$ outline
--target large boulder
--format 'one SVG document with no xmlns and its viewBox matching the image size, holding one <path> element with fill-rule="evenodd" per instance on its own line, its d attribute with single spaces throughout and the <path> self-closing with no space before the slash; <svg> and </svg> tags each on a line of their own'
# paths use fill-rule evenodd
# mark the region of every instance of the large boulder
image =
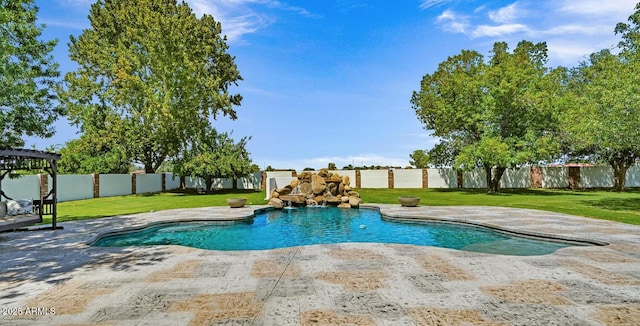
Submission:
<svg viewBox="0 0 640 326">
<path fill-rule="evenodd" d="M 358 192 L 354 191 L 349 191 L 348 194 L 348 196 L 353 197 L 351 196 L 356 197 L 360 198 L 360 194 Z"/>
<path fill-rule="evenodd" d="M 336 183 L 331 183 L 327 184 L 327 191 L 330 192 L 333 196 L 338 195 L 338 187 Z"/>
<path fill-rule="evenodd" d="M 285 206 L 284 205 L 283 201 L 278 198 L 271 198 L 268 204 L 269 205 L 270 205 L 277 209 L 281 209 Z"/>
<path fill-rule="evenodd" d="M 306 202 L 304 195 L 280 195 L 279 199 L 285 202 L 290 202 L 294 205 L 301 206 L 299 205 L 304 205 Z"/>
<path fill-rule="evenodd" d="M 337 206 L 339 208 L 351 208 L 351 205 L 348 203 L 342 203 Z"/>
<path fill-rule="evenodd" d="M 276 190 L 280 195 L 286 195 L 290 194 L 293 188 L 292 189 L 291 185 L 287 185 L 284 187 L 280 188 Z"/>
<path fill-rule="evenodd" d="M 332 206 L 336 206 L 342 203 L 341 199 L 336 197 L 330 197 L 326 199 L 326 201 L 327 205 Z"/>
<path fill-rule="evenodd" d="M 351 208 L 359 208 L 360 205 L 362 201 L 359 197 L 351 196 L 350 196 L 348 201 Z"/>
<path fill-rule="evenodd" d="M 324 193 L 327 187 L 326 183 L 323 177 L 322 177 L 318 175 L 313 175 L 311 184 L 312 186 L 312 190 L 313 194 L 318 195 L 320 195 Z"/>
<path fill-rule="evenodd" d="M 304 194 L 308 194 L 312 193 L 312 186 L 311 182 L 304 181 L 299 184 L 299 188 L 300 192 Z"/>
<path fill-rule="evenodd" d="M 304 171 L 298 175 L 298 179 L 302 182 L 311 182 L 311 180 L 313 173 L 309 171 Z"/>
<path fill-rule="evenodd" d="M 275 190 L 272 190 L 270 197 L 271 198 L 277 198 L 279 197 L 279 193 L 274 189 Z"/>
<path fill-rule="evenodd" d="M 329 169 L 323 168 L 324 169 L 320 169 L 320 170 L 317 174 L 317 176 L 324 178 L 322 179 L 327 178 L 331 175 L 330 174 L 328 170 Z"/>
<path fill-rule="evenodd" d="M 350 184 L 350 180 L 349 176 L 342 176 L 342 182 L 345 186 L 349 186 Z"/>
<path fill-rule="evenodd" d="M 297 187 L 299 184 L 299 179 L 297 178 L 295 178 L 291 180 L 290 185 L 292 189 Z"/>
</svg>

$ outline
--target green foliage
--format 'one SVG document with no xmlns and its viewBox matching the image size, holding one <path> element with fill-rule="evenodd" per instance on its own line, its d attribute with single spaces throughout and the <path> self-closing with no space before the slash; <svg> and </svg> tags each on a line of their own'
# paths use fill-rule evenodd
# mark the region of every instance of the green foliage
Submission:
<svg viewBox="0 0 640 326">
<path fill-rule="evenodd" d="M 566 96 L 572 104 L 564 115 L 564 123 L 567 134 L 569 152 L 573 158 L 582 159 L 586 158 L 596 162 L 608 163 L 614 169 L 614 190 L 624 191 L 626 171 L 640 159 L 640 67 L 640 4 L 637 4 L 635 13 L 629 17 L 630 24 L 619 23 L 614 31 L 622 36 L 619 54 L 612 54 L 608 49 L 592 54 L 588 61 L 572 71 L 569 89 L 572 91 Z"/>
<path fill-rule="evenodd" d="M 237 143 L 226 133 L 219 133 L 212 129 L 210 131 L 202 133 L 200 137 L 190 145 L 188 149 L 184 150 L 181 155 L 173 160 L 173 172 L 178 175 L 183 176 L 193 176 L 200 177 L 206 180 L 207 191 L 211 189 L 212 178 L 230 178 L 235 179 L 246 176 L 255 171 L 257 166 L 251 162 L 250 155 L 246 148 L 246 144 L 250 138 L 244 137 Z"/>
<path fill-rule="evenodd" d="M 61 159 L 57 162 L 59 172 L 67 174 L 91 174 L 95 173 L 106 174 L 124 174 L 129 173 L 132 163 L 127 157 L 124 149 L 115 142 L 102 142 L 103 138 L 98 137 L 94 137 L 90 134 L 84 134 L 80 138 L 67 142 L 66 146 L 57 151 L 61 154 Z"/>
<path fill-rule="evenodd" d="M 429 155 L 423 150 L 416 150 L 411 154 L 408 156 L 412 159 L 408 163 L 416 168 L 427 168 L 429 167 L 430 159 Z"/>
<path fill-rule="evenodd" d="M 23 135 L 47 138 L 52 136 L 54 131 L 51 125 L 63 111 L 58 107 L 54 105 L 56 97 L 55 90 L 58 84 L 59 70 L 50 53 L 56 45 L 57 40 L 43 42 L 40 38 L 44 26 L 35 25 L 38 9 L 32 0 L 0 0 L 0 129 L 2 133 L 0 137 L 0 147 L 24 147 Z"/>
<path fill-rule="evenodd" d="M 179 4 L 174 0 L 98 0 L 91 8 L 89 17 L 91 28 L 85 29 L 79 37 L 72 37 L 69 45 L 70 57 L 78 63 L 79 68 L 65 76 L 66 89 L 62 97 L 70 112 L 70 118 L 85 132 L 105 128 L 109 133 L 123 135 L 121 145 L 126 149 L 127 157 L 144 165 L 146 172 L 155 172 L 168 157 L 177 156 L 186 144 L 212 125 L 210 120 L 220 114 L 236 119 L 235 105 L 240 105 L 242 96 L 229 93 L 229 87 L 236 84 L 241 78 L 232 56 L 227 53 L 226 38 L 221 36 L 221 25 L 208 14 L 198 19 L 185 2 Z M 109 123 L 103 124 L 107 116 Z"/>
<path fill-rule="evenodd" d="M 490 59 L 487 63 L 479 52 L 465 50 L 441 63 L 433 74 L 423 76 L 419 93 L 414 91 L 411 102 L 418 118 L 433 135 L 440 138 L 441 142 L 428 152 L 431 163 L 437 166 L 452 166 L 463 169 L 483 167 L 487 173 L 488 192 L 497 193 L 500 179 L 505 168 L 552 159 L 560 153 L 560 146 L 557 138 L 559 102 L 552 99 L 554 93 L 562 90 L 561 83 L 564 69 L 550 71 L 545 66 L 547 59 L 547 48 L 545 43 L 534 43 L 523 41 L 510 53 L 506 43 L 495 42 Z"/>
</svg>

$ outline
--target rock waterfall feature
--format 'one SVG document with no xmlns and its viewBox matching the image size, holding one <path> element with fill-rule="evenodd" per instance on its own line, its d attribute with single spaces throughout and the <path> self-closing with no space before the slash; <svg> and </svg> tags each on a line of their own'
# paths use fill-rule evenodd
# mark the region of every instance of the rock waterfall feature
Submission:
<svg viewBox="0 0 640 326">
<path fill-rule="evenodd" d="M 349 176 L 341 176 L 336 172 L 332 173 L 327 169 L 321 169 L 317 174 L 307 171 L 302 172 L 297 178 L 292 179 L 289 185 L 273 190 L 270 195 L 269 205 L 278 208 L 282 208 L 298 206 L 336 206 L 340 208 L 358 208 L 361 202 L 360 196 L 358 192 L 352 190 Z"/>
</svg>

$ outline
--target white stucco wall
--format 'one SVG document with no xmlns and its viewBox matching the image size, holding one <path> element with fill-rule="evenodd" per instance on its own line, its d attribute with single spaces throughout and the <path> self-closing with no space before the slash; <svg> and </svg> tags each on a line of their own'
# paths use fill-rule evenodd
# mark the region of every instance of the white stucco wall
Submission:
<svg viewBox="0 0 640 326">
<path fill-rule="evenodd" d="M 172 173 L 166 173 L 165 186 L 167 191 L 168 190 L 179 189 L 181 185 L 180 184 L 180 177 L 176 175 L 175 177 Z"/>
<path fill-rule="evenodd" d="M 422 188 L 422 169 L 393 169 L 394 183 L 394 188 Z"/>
<path fill-rule="evenodd" d="M 188 188 L 200 188 L 204 189 L 206 185 L 204 179 L 197 177 L 192 177 L 189 176 L 185 177 L 185 187 Z"/>
<path fill-rule="evenodd" d="M 581 167 L 580 172 L 580 183 L 583 188 L 598 188 L 613 187 L 613 169 L 609 166 L 593 166 L 591 167 Z"/>
<path fill-rule="evenodd" d="M 388 188 L 388 170 L 360 170 L 361 184 L 361 188 Z"/>
<path fill-rule="evenodd" d="M 471 171 L 463 171 L 463 187 L 469 189 L 487 188 L 486 177 L 486 171 L 482 168 L 477 168 Z"/>
<path fill-rule="evenodd" d="M 428 188 L 457 188 L 457 179 L 456 172 L 452 169 L 428 169 Z"/>
<path fill-rule="evenodd" d="M 40 198 L 40 192 L 39 179 L 38 175 L 24 175 L 19 178 L 11 179 L 7 176 L 3 179 L 1 185 L 2 189 L 8 197 L 15 199 L 36 199 Z M 2 201 L 6 201 L 6 198 L 2 197 Z"/>
<path fill-rule="evenodd" d="M 632 167 L 627 171 L 625 182 L 626 187 L 640 187 L 640 165 L 636 165 Z"/>
<path fill-rule="evenodd" d="M 261 188 L 262 176 L 262 172 L 255 172 L 250 175 L 246 177 L 238 179 L 237 183 L 238 189 L 251 189 L 258 190 Z"/>
<path fill-rule="evenodd" d="M 118 196 L 131 194 L 132 184 L 131 175 L 127 174 L 101 174 L 99 177 L 100 185 L 99 196 L 102 197 Z"/>
<path fill-rule="evenodd" d="M 137 174 L 136 177 L 136 193 L 140 194 L 145 193 L 151 193 L 158 192 L 162 191 L 162 181 L 161 174 Z"/>
<path fill-rule="evenodd" d="M 57 175 L 57 198 L 58 202 L 93 198 L 93 192 L 94 188 L 93 179 L 93 175 L 89 174 L 87 175 Z M 52 178 L 49 176 L 48 184 L 50 190 L 53 185 Z"/>
<path fill-rule="evenodd" d="M 500 187 L 503 188 L 531 188 L 531 167 L 521 167 L 523 168 L 507 169 L 501 178 Z"/>
<path fill-rule="evenodd" d="M 212 190 L 223 189 L 232 189 L 233 187 L 233 179 L 231 178 L 213 178 L 212 181 Z"/>
<path fill-rule="evenodd" d="M 541 167 L 542 181 L 542 187 L 550 189 L 557 188 L 569 188 L 569 176 L 567 167 Z"/>
</svg>

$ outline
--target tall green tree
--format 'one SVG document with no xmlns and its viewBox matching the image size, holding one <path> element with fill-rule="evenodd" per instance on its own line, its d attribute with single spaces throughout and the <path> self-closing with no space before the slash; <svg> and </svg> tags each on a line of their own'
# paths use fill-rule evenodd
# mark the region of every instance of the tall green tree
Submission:
<svg viewBox="0 0 640 326">
<path fill-rule="evenodd" d="M 412 159 L 408 163 L 418 169 L 424 168 L 428 168 L 430 163 L 430 159 L 428 154 L 426 151 L 422 150 L 416 150 L 411 154 L 408 156 Z"/>
<path fill-rule="evenodd" d="M 613 188 L 617 191 L 624 191 L 627 170 L 640 159 L 640 2 L 634 14 L 629 17 L 629 23 L 619 23 L 614 31 L 623 38 L 619 45 L 619 54 L 612 54 L 608 49 L 592 54 L 587 61 L 573 71 L 570 97 L 574 104 L 566 111 L 564 124 L 566 129 L 570 152 L 573 157 L 586 158 L 596 162 L 608 163 L 613 169 Z"/>
<path fill-rule="evenodd" d="M 0 131 L 0 148 L 7 147 L 23 147 L 25 143 L 23 139 L 24 135 L 47 138 L 55 134 L 51 124 L 64 112 L 55 105 L 56 95 L 55 91 L 59 75 L 58 66 L 53 60 L 51 53 L 58 40 L 44 41 L 40 39 L 45 26 L 36 24 L 38 9 L 34 4 L 34 0 L 0 0 Z"/>
<path fill-rule="evenodd" d="M 457 168 L 466 169 L 484 167 L 489 194 L 498 192 L 500 179 L 507 168 L 552 158 L 559 153 L 560 146 L 556 139 L 558 103 L 550 97 L 561 89 L 560 82 L 565 79 L 563 69 L 551 71 L 545 66 L 547 62 L 547 48 L 545 43 L 522 42 L 510 53 L 505 42 L 494 43 L 491 59 L 487 63 L 479 52 L 465 50 L 441 63 L 433 74 L 426 74 L 421 83 L 420 91 L 414 92 L 411 101 L 418 118 L 433 135 L 442 140 L 429 154 L 435 157 L 438 166 L 450 162 Z"/>
<path fill-rule="evenodd" d="M 233 178 L 233 188 L 236 188 L 238 178 L 244 177 L 259 169 L 251 160 L 250 155 L 245 146 L 251 137 L 244 137 L 237 143 L 226 133 L 218 133 L 214 128 L 202 133 L 177 157 L 173 161 L 173 172 L 178 175 L 199 177 L 204 179 L 207 191 L 211 190 L 213 178 Z"/>
<path fill-rule="evenodd" d="M 151 173 L 158 169 L 167 158 L 176 155 L 203 130 L 209 128 L 212 120 L 220 114 L 237 119 L 234 107 L 240 105 L 242 97 L 238 94 L 230 94 L 230 87 L 237 84 L 241 77 L 232 57 L 227 51 L 226 37 L 221 35 L 221 24 L 208 14 L 198 19 L 186 3 L 173 0 L 98 0 L 91 8 L 89 18 L 92 28 L 86 29 L 78 38 L 72 37 L 69 45 L 70 57 L 79 64 L 79 68 L 65 76 L 66 91 L 63 98 L 70 111 L 71 120 L 80 125 L 82 131 L 100 128 L 93 117 L 117 117 L 107 127 L 111 133 L 120 132 L 125 136 L 122 144 L 131 159 L 144 165 L 146 172 Z"/>
</svg>

